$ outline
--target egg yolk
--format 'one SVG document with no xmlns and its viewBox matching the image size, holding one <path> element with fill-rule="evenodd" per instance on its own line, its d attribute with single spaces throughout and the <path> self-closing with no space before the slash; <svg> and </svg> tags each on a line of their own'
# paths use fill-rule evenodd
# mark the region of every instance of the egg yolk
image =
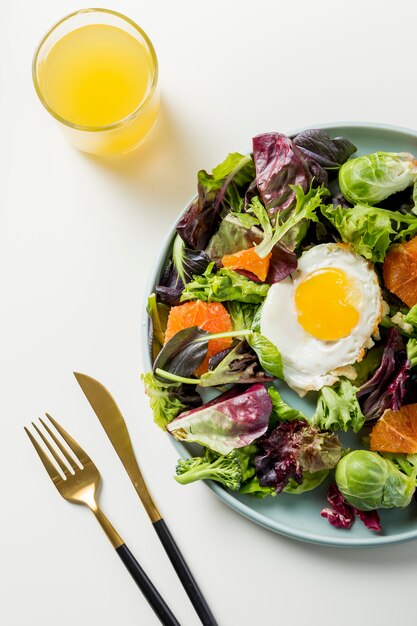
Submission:
<svg viewBox="0 0 417 626">
<path fill-rule="evenodd" d="M 295 291 L 295 304 L 298 317 L 298 321 L 305 331 L 319 339 L 329 341 L 334 341 L 348 336 L 359 321 L 359 313 L 355 305 L 359 300 L 360 294 L 352 281 L 342 270 L 334 268 L 322 268 L 307 276 L 297 287 Z"/>
</svg>

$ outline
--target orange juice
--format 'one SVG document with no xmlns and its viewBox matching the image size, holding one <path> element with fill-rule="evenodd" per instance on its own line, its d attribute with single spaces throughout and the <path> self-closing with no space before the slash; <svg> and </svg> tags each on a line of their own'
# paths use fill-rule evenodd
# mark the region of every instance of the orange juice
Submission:
<svg viewBox="0 0 417 626">
<path fill-rule="evenodd" d="M 35 82 L 43 103 L 54 116 L 63 123 L 73 142 L 80 149 L 98 154 L 110 154 L 118 152 L 125 152 L 139 144 L 156 121 L 158 106 L 157 97 L 154 93 L 157 74 L 157 62 L 150 40 L 137 37 L 126 29 L 107 23 L 89 23 L 67 32 L 52 45 L 42 59 L 38 61 Z"/>
</svg>

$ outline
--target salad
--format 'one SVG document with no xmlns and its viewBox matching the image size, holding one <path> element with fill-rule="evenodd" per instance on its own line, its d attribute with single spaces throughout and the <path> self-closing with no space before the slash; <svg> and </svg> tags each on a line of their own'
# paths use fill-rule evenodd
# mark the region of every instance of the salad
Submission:
<svg viewBox="0 0 417 626">
<path fill-rule="evenodd" d="M 309 129 L 291 138 L 281 133 L 264 133 L 253 138 L 251 155 L 232 153 L 210 173 L 198 172 L 198 194 L 178 223 L 171 254 L 147 305 L 153 370 L 142 376 L 156 424 L 179 441 L 199 444 L 199 456 L 178 460 L 175 479 L 182 484 L 210 478 L 229 490 L 258 497 L 278 497 L 281 492 L 302 496 L 327 480 L 330 484 L 321 515 L 337 528 L 349 528 L 357 517 L 373 532 L 382 529 L 377 509 L 410 506 L 417 483 L 417 159 L 408 153 L 379 152 L 356 157 L 357 148 L 345 137 L 331 137 L 325 130 Z M 279 391 L 286 387 L 315 401 L 315 411 L 310 417 L 284 402 Z M 357 446 L 346 448 L 343 443 L 346 432 L 356 433 Z"/>
</svg>

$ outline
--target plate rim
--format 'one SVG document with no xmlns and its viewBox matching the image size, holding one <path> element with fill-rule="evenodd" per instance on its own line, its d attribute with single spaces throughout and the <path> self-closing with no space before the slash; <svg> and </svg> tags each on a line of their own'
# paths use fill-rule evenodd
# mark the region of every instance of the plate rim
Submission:
<svg viewBox="0 0 417 626">
<path fill-rule="evenodd" d="M 266 517 L 239 500 L 235 496 L 213 481 L 204 480 L 205 485 L 223 502 L 229 507 L 247 519 L 271 531 L 292 539 L 323 546 L 348 548 L 375 547 L 396 543 L 403 543 L 417 538 L 417 522 L 414 530 L 383 536 L 379 535 L 360 538 L 352 538 L 348 536 L 328 537 L 310 531 L 294 529 L 283 523 Z M 146 309 L 148 296 L 152 293 L 155 284 L 159 277 L 175 234 L 178 221 L 186 211 L 198 194 L 193 194 L 170 227 L 156 255 L 145 289 L 146 296 L 142 308 L 141 333 L 141 349 L 143 366 L 145 372 L 152 369 L 148 338 L 148 317 Z M 299 133 L 312 128 L 323 129 L 347 128 L 368 129 L 393 132 L 417 139 L 417 130 L 397 125 L 362 121 L 334 121 L 307 125 L 284 132 L 291 137 Z M 189 457 L 188 452 L 185 446 L 168 435 L 166 435 L 182 457 Z"/>
</svg>

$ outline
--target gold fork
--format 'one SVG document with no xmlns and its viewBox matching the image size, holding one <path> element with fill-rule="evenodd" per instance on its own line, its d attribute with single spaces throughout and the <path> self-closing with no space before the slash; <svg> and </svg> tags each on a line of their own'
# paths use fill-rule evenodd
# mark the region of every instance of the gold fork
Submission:
<svg viewBox="0 0 417 626">
<path fill-rule="evenodd" d="M 24 428 L 50 477 L 62 497 L 71 502 L 87 506 L 93 513 L 124 564 L 160 620 L 166 626 L 181 626 L 155 587 L 101 509 L 97 502 L 97 494 L 101 479 L 99 472 L 91 459 L 77 443 L 50 415 L 46 414 L 48 419 L 67 445 L 72 454 L 66 449 L 52 429 L 40 418 L 39 420 L 50 439 L 48 439 L 39 427 L 32 422 L 33 426 L 49 453 L 46 453 L 44 448 L 26 427 Z"/>
</svg>

